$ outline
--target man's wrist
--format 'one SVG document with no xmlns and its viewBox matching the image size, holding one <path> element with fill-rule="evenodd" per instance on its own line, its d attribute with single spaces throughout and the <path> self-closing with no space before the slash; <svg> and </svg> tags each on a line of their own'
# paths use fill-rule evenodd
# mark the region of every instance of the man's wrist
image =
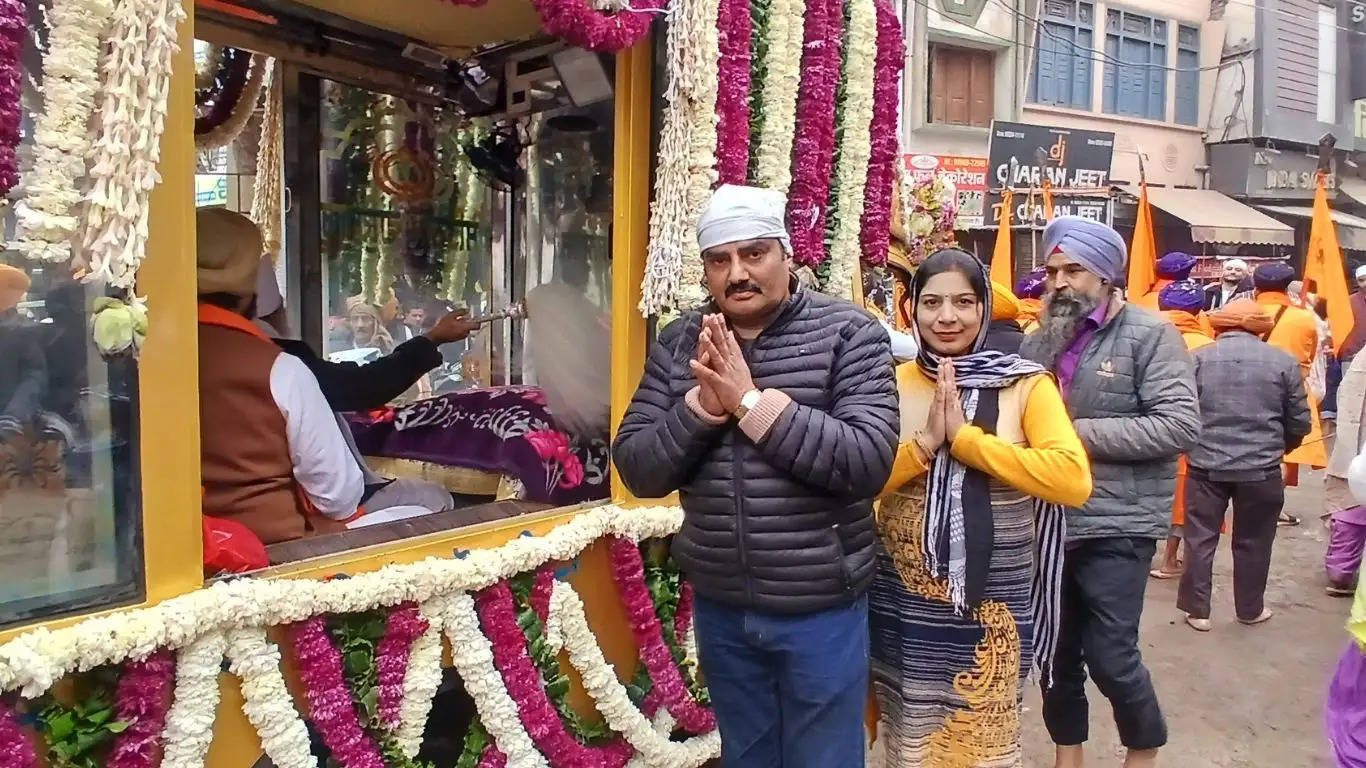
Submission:
<svg viewBox="0 0 1366 768">
<path fill-rule="evenodd" d="M 735 408 L 731 409 L 731 415 L 738 420 L 742 419 L 749 414 L 750 411 L 757 407 L 762 397 L 761 391 L 752 387 L 742 394 Z"/>
</svg>

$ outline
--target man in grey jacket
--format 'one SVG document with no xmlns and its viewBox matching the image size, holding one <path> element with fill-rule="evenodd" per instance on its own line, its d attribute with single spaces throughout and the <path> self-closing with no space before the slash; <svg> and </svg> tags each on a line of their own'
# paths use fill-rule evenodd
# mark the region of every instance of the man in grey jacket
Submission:
<svg viewBox="0 0 1366 768">
<path fill-rule="evenodd" d="M 1203 427 L 1198 444 L 1188 455 L 1187 503 L 1184 533 L 1188 561 L 1179 586 L 1178 608 L 1186 613 L 1186 624 L 1199 631 L 1209 631 L 1212 566 L 1223 520 L 1231 499 L 1233 508 L 1234 598 L 1237 618 L 1246 625 L 1268 621 L 1272 612 L 1264 607 L 1264 595 L 1278 520 L 1285 499 L 1280 467 L 1284 454 L 1298 447 L 1311 430 L 1311 415 L 1297 359 L 1262 340 L 1275 327 L 1272 317 L 1253 299 L 1239 299 L 1208 315 L 1218 339 L 1193 353 Z"/>
<path fill-rule="evenodd" d="M 1057 749 L 1056 768 L 1081 767 L 1088 733 L 1087 671 L 1110 702 L 1122 744 L 1128 748 L 1127 768 L 1155 765 L 1157 750 L 1166 743 L 1166 727 L 1150 677 L 1138 648 L 1138 633 L 1147 579 L 1157 540 L 1167 536 L 1178 456 L 1196 442 L 1200 422 L 1190 359 L 1176 329 L 1155 314 L 1125 302 L 1114 287 L 1123 274 L 1127 252 L 1122 238 L 1110 227 L 1081 217 L 1058 217 L 1043 232 L 1047 282 L 1039 330 L 1027 338 L 1020 353 L 1055 371 L 1079 436 L 1091 459 L 1094 492 L 1084 507 L 1067 510 L 1068 536 L 1058 645 L 1043 702 L 1044 719 Z"/>
<path fill-rule="evenodd" d="M 875 569 L 875 537 L 871 501 L 889 477 L 898 431 L 898 405 L 888 335 L 872 316 L 851 304 L 802 288 L 790 274 L 790 246 L 784 226 L 785 197 L 776 191 L 726 185 L 716 191 L 697 227 L 705 283 L 713 299 L 699 312 L 688 312 L 665 327 L 650 351 L 641 383 L 621 423 L 611 454 L 623 481 L 637 495 L 654 498 L 679 490 L 685 518 L 672 552 L 696 590 L 695 621 L 701 665 L 706 674 L 722 738 L 723 768 L 856 768 L 864 764 L 864 713 L 867 696 L 869 641 L 867 591 Z"/>
</svg>

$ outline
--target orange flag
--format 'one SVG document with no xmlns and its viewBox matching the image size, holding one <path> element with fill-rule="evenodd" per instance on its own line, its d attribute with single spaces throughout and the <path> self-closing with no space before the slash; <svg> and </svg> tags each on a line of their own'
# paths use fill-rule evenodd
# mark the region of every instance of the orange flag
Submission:
<svg viewBox="0 0 1366 768">
<path fill-rule="evenodd" d="M 1316 179 L 1316 187 L 1304 274 L 1305 282 L 1313 281 L 1317 295 L 1326 300 L 1330 327 L 1335 351 L 1339 350 L 1352 331 L 1354 321 L 1341 253 L 1322 177 L 1320 173 Z"/>
<path fill-rule="evenodd" d="M 1051 221 L 1054 216 L 1054 207 L 1050 181 L 1046 176 L 1042 181 L 1042 193 L 1044 213 L 1044 217 L 1046 221 Z"/>
<path fill-rule="evenodd" d="M 1010 220 L 1013 195 L 1012 189 L 1007 188 L 1002 191 L 1001 205 L 998 222 L 998 228 L 990 268 L 990 277 L 991 281 L 1010 288 L 1014 285 Z"/>
<path fill-rule="evenodd" d="M 1136 298 L 1150 293 L 1156 282 L 1156 248 L 1151 211 L 1147 196 L 1146 183 L 1142 183 L 1137 212 L 1135 229 L 1129 252 L 1127 292 L 1129 297 Z"/>
</svg>

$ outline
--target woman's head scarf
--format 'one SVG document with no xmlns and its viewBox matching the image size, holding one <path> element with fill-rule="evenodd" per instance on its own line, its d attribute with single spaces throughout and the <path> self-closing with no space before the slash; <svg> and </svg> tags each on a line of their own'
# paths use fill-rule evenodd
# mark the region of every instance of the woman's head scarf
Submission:
<svg viewBox="0 0 1366 768">
<path fill-rule="evenodd" d="M 989 478 L 981 471 L 967 467 L 954 458 L 947 443 L 933 456 L 927 481 L 922 554 L 932 575 L 948 580 L 950 598 L 960 615 L 978 607 L 984 596 L 994 542 Z M 1034 361 L 984 348 L 993 305 L 987 268 L 974 257 L 958 249 L 945 249 L 930 256 L 918 269 L 934 271 L 939 259 L 953 259 L 980 268 L 983 277 L 975 287 L 983 319 L 969 352 L 953 358 L 954 375 L 966 421 L 993 435 L 997 429 L 999 391 L 1028 376 L 1044 373 L 1045 369 Z M 1046 672 L 1056 645 L 1066 521 L 1061 506 L 1035 499 L 1035 570 L 1031 587 L 1031 612 L 1035 629 L 1033 657 L 1036 668 Z M 916 364 L 931 378 L 937 380 L 941 358 L 932 349 L 915 320 L 915 311 L 925 282 L 914 280 L 910 314 L 921 347 Z"/>
</svg>

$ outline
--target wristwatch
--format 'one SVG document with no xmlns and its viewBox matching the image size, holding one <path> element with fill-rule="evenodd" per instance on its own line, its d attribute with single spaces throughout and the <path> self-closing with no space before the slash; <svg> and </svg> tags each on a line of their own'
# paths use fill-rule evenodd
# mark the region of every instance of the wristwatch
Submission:
<svg viewBox="0 0 1366 768">
<path fill-rule="evenodd" d="M 757 406 L 761 398 L 760 390 L 752 389 L 742 395 L 738 406 L 733 413 L 734 417 L 738 420 L 744 418 L 751 410 Z"/>
</svg>

